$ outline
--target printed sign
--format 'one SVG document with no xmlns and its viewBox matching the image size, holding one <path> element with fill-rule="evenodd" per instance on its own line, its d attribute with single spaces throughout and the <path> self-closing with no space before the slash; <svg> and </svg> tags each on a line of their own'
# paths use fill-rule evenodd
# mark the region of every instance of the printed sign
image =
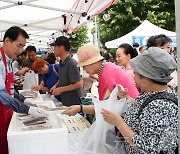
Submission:
<svg viewBox="0 0 180 154">
<path fill-rule="evenodd" d="M 148 40 L 150 36 L 132 36 L 132 44 L 137 43 L 141 46 L 145 46 L 147 44 L 147 40 Z M 167 36 L 172 40 L 171 45 L 171 46 L 175 47 L 176 45 L 176 36 Z"/>
</svg>

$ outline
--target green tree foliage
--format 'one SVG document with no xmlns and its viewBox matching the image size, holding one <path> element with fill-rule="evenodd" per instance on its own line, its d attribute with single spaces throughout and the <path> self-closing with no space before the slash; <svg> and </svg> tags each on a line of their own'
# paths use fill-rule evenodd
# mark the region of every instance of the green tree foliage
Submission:
<svg viewBox="0 0 180 154">
<path fill-rule="evenodd" d="M 69 37 L 71 44 L 71 48 L 73 48 L 77 49 L 83 45 L 84 44 L 88 43 L 89 41 L 87 34 L 88 29 L 86 25 L 83 26 L 76 31 L 70 34 Z"/>
<path fill-rule="evenodd" d="M 108 41 L 118 38 L 130 32 L 140 25 L 143 21 L 147 19 L 148 20 L 154 24 L 160 27 L 171 31 L 175 31 L 175 5 L 173 0 L 125 0 L 121 0 L 116 3 L 117 4 L 111 6 L 108 10 L 109 13 L 111 17 L 112 18 L 108 21 L 104 21 L 102 15 L 103 17 L 103 13 L 99 16 L 100 30 L 101 34 L 100 36 L 102 44 L 103 44 Z"/>
</svg>

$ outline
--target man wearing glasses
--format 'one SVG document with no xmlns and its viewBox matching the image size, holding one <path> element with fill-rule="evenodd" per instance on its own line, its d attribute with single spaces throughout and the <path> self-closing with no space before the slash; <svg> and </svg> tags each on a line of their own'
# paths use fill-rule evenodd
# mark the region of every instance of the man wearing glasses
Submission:
<svg viewBox="0 0 180 154">
<path fill-rule="evenodd" d="M 29 114 L 30 114 L 35 117 L 42 117 L 47 116 L 43 110 L 38 108 L 32 107 L 30 107 L 23 103 L 28 103 L 28 99 L 26 99 L 20 94 L 14 91 L 14 74 L 12 66 L 12 60 L 21 54 L 26 43 L 26 39 L 30 38 L 29 37 L 27 33 L 22 29 L 20 27 L 14 26 L 13 26 L 6 31 L 3 40 L 3 44 L 1 48 L 0 46 L 0 154 L 8 154 L 7 133 L 8 128 L 12 115 L 13 111 L 20 113 Z"/>
</svg>

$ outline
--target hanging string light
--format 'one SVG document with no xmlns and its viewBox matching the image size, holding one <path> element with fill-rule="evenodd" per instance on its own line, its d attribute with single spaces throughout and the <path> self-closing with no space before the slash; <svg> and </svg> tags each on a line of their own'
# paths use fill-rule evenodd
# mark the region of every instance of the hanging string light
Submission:
<svg viewBox="0 0 180 154">
<path fill-rule="evenodd" d="M 104 20 L 107 21 L 110 19 L 110 14 L 109 14 L 107 9 L 106 9 L 104 14 L 103 17 Z"/>
</svg>

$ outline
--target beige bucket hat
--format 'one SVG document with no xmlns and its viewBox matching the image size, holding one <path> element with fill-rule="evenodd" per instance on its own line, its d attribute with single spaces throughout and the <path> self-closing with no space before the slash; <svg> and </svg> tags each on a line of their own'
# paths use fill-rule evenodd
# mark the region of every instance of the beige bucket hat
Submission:
<svg viewBox="0 0 180 154">
<path fill-rule="evenodd" d="M 95 45 L 89 44 L 87 44 L 79 48 L 78 53 L 77 51 L 78 59 L 78 67 L 81 67 L 92 64 L 101 60 L 105 58 L 100 55 L 100 51 Z"/>
</svg>

